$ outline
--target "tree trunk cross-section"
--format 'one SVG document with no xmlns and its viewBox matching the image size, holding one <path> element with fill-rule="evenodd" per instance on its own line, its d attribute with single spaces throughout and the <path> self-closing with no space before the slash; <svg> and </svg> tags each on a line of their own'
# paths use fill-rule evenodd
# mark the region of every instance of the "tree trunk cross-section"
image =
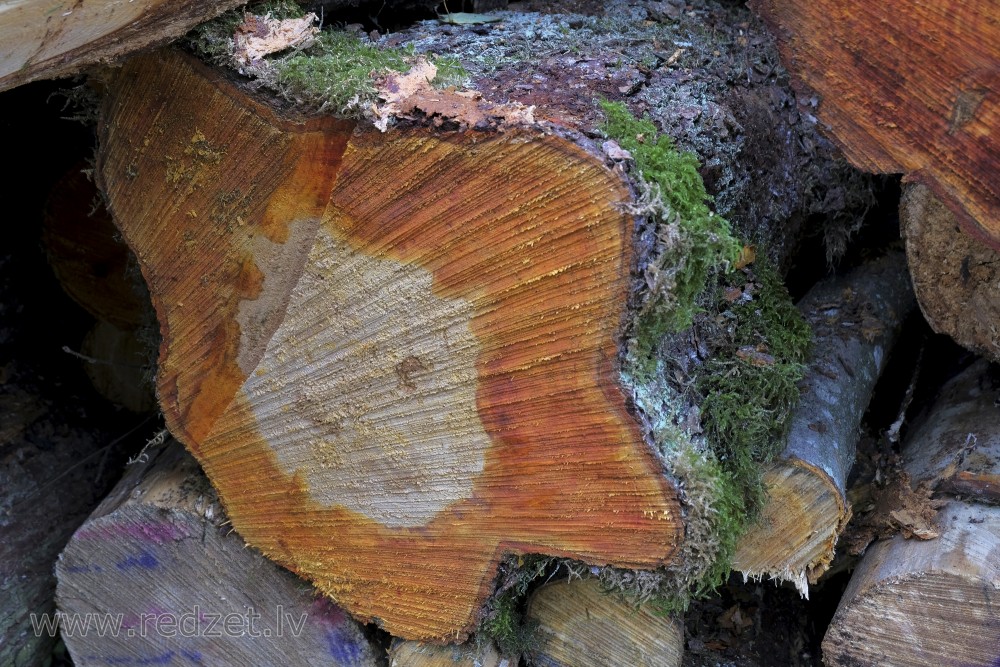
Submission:
<svg viewBox="0 0 1000 667">
<path fill-rule="evenodd" d="M 966 229 L 1000 251 L 1000 133 L 996 129 L 1000 123 L 1000 28 L 995 0 L 892 3 L 857 0 L 823 0 L 817 3 L 788 0 L 753 0 L 752 4 L 776 33 L 783 61 L 798 78 L 821 98 L 817 113 L 850 161 L 859 168 L 876 173 L 906 173 L 906 179 L 928 186 L 955 214 Z"/>
<path fill-rule="evenodd" d="M 204 465 L 241 536 L 272 558 L 306 577 L 361 619 L 377 619 L 397 637 L 456 640 L 470 629 L 504 552 L 538 552 L 627 567 L 656 567 L 669 561 L 682 532 L 678 501 L 625 403 L 615 361 L 627 303 L 633 222 L 620 205 L 631 198 L 625 183 L 579 143 L 532 126 L 505 132 L 442 133 L 419 127 L 380 133 L 338 119 L 283 117 L 188 58 L 169 51 L 131 61 L 109 84 L 100 127 L 99 177 L 110 207 L 149 284 L 163 333 L 157 391 L 169 426 Z"/>
</svg>

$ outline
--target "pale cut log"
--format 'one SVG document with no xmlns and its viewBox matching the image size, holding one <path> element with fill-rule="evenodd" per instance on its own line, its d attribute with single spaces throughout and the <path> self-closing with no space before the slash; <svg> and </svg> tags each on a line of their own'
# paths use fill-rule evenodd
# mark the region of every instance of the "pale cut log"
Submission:
<svg viewBox="0 0 1000 667">
<path fill-rule="evenodd" d="M 871 546 L 854 573 L 823 642 L 823 657 L 826 665 L 884 664 L 911 667 L 934 667 L 966 665 L 996 665 L 1000 657 L 1000 506 L 979 501 L 997 502 L 996 485 L 1000 471 L 1000 376 L 984 362 L 978 362 L 947 384 L 924 421 L 913 430 L 904 450 L 905 468 L 915 483 L 933 483 L 940 493 L 958 495 L 938 510 L 935 529 L 939 536 L 930 540 L 906 539 L 900 534 Z"/>
<path fill-rule="evenodd" d="M 395 640 L 389 651 L 389 667 L 511 667 L 508 659 L 502 659 L 491 642 L 479 648 L 474 641 L 459 645 L 438 645 L 406 640 Z"/>
<path fill-rule="evenodd" d="M 995 0 L 945 0 L 928 3 L 868 2 L 864 0 L 822 0 L 814 3 L 795 0 L 752 0 L 751 7 L 761 14 L 776 36 L 783 61 L 796 77 L 805 97 L 814 96 L 815 112 L 850 161 L 859 168 L 876 173 L 904 173 L 904 180 L 924 184 L 946 204 L 966 231 L 1000 251 L 1000 134 L 995 130 L 1000 124 L 1000 31 Z"/>
<path fill-rule="evenodd" d="M 375 666 L 378 652 L 355 621 L 306 584 L 249 548 L 229 526 L 216 495 L 194 459 L 174 440 L 147 454 L 149 460 L 135 465 L 74 535 L 56 563 L 58 609 L 62 618 L 62 636 L 76 665 L 80 667 L 149 664 Z M 94 630 L 102 618 L 115 623 L 120 631 L 100 634 Z M 92 625 L 85 635 L 80 629 L 89 618 Z"/>
<path fill-rule="evenodd" d="M 158 394 L 169 428 L 202 462 L 241 536 L 268 556 L 309 579 L 362 620 L 378 619 L 394 636 L 457 641 L 472 628 L 504 552 L 551 554 L 603 565 L 653 569 L 670 561 L 684 532 L 677 495 L 625 401 L 617 359 L 630 282 L 633 220 L 624 210 L 631 191 L 578 134 L 532 124 L 529 112 L 505 116 L 506 131 L 441 132 L 425 126 L 382 133 L 344 120 L 281 115 L 194 60 L 170 51 L 135 58 L 108 82 L 100 128 L 99 178 L 113 216 L 140 262 L 162 327 Z M 436 92 L 433 97 L 463 104 L 488 125 L 504 108 L 481 108 L 454 93 Z"/>
<path fill-rule="evenodd" d="M 964 347 L 1000 362 L 1000 253 L 962 230 L 954 213 L 924 185 L 908 184 L 904 185 L 900 209 L 900 220 L 905 241 L 909 266 L 917 298 L 926 320 L 935 332 L 947 335 Z"/>
<path fill-rule="evenodd" d="M 556 582 L 541 587 L 530 597 L 527 617 L 537 624 L 537 647 L 529 657 L 529 663 L 538 667 L 604 667 L 608 665 L 628 665 L 636 667 L 679 667 L 683 656 L 684 640 L 683 624 L 676 619 L 659 614 L 644 606 L 639 607 L 603 592 L 597 579 L 590 578 L 580 580 Z"/>
<path fill-rule="evenodd" d="M 801 400 L 791 420 L 785 450 L 765 476 L 769 497 L 760 523 L 749 530 L 739 544 L 732 566 L 748 577 L 769 577 L 794 583 L 802 595 L 808 596 L 808 585 L 830 567 L 838 538 L 852 513 L 846 497 L 846 478 L 854 461 L 860 424 L 906 315 L 916 306 L 902 253 L 894 252 L 841 277 L 821 282 L 810 291 L 798 306 L 814 331 L 813 351 L 802 387 Z"/>
<path fill-rule="evenodd" d="M 39 79 L 69 76 L 94 63 L 113 61 L 133 51 L 176 39 L 196 25 L 241 4 L 241 0 L 131 0 L 127 3 L 116 0 L 91 0 L 85 3 L 77 0 L 58 0 L 54 2 L 39 0 L 12 0 L 0 9 L 0 89 L 3 90 Z"/>
</svg>

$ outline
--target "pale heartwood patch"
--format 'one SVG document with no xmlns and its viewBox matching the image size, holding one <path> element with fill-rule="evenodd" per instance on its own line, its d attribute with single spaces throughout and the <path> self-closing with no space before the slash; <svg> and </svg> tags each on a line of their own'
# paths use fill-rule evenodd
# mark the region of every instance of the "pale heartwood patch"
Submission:
<svg viewBox="0 0 1000 667">
<path fill-rule="evenodd" d="M 627 307 L 634 221 L 625 210 L 629 187 L 570 131 L 550 132 L 531 124 L 495 131 L 444 132 L 426 124 L 381 131 L 343 120 L 279 113 L 189 57 L 169 50 L 133 59 L 109 81 L 100 124 L 99 179 L 116 222 L 137 257 L 154 301 L 163 334 L 157 392 L 170 430 L 195 454 L 219 492 L 234 526 L 251 546 L 310 580 L 360 619 L 376 620 L 396 637 L 456 641 L 469 633 L 492 586 L 499 561 L 506 553 L 541 553 L 630 568 L 654 568 L 670 562 L 684 531 L 677 495 L 625 401 L 617 361 Z"/>
</svg>

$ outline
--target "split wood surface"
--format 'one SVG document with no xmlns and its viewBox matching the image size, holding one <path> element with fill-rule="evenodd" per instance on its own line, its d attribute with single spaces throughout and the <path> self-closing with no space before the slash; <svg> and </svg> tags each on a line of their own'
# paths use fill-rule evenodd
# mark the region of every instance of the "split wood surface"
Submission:
<svg viewBox="0 0 1000 667">
<path fill-rule="evenodd" d="M 905 465 L 913 484 L 930 483 L 948 502 L 937 511 L 936 539 L 905 539 L 901 534 L 871 546 L 854 574 L 823 642 L 824 663 L 829 665 L 888 664 L 909 667 L 938 667 L 942 665 L 993 665 L 1000 655 L 1000 491 L 1000 376 L 983 361 L 977 362 L 946 385 L 925 420 L 915 428 L 904 449 Z"/>
<path fill-rule="evenodd" d="M 577 136 L 574 141 L 533 126 L 499 132 L 438 133 L 424 127 L 379 133 L 338 119 L 284 117 L 192 59 L 169 50 L 133 60 L 109 82 L 100 127 L 99 179 L 116 222 L 137 257 L 151 292 L 163 333 L 157 391 L 170 430 L 196 455 L 220 493 L 235 527 L 251 545 L 317 584 L 361 619 L 379 619 L 396 637 L 456 640 L 471 628 L 503 552 L 536 552 L 648 569 L 669 562 L 683 531 L 678 500 L 626 406 L 616 366 L 631 263 L 632 219 L 622 211 L 630 191 Z"/>
<path fill-rule="evenodd" d="M 353 619 L 293 576 L 248 547 L 229 525 L 215 494 L 197 463 L 175 440 L 161 449 L 153 449 L 147 462 L 133 465 L 118 485 L 74 535 L 57 563 L 57 604 L 68 623 L 92 623 L 88 632 L 63 632 L 63 637 L 76 666 L 161 664 L 258 665 L 373 667 L 379 663 L 376 650 Z M 99 633 L 96 624 L 112 619 L 120 621 L 120 631 Z"/>
<path fill-rule="evenodd" d="M 794 582 L 801 594 L 808 596 L 808 585 L 828 568 L 834 556 L 836 541 L 852 513 L 846 497 L 846 479 L 855 458 L 860 424 L 906 315 L 916 306 L 902 253 L 894 253 L 857 269 L 846 276 L 821 282 L 805 296 L 798 306 L 814 331 L 813 356 L 802 384 L 801 400 L 791 420 L 785 450 L 765 477 L 769 496 L 761 522 L 743 537 L 734 558 L 734 569 L 754 578 L 764 576 Z"/>
<path fill-rule="evenodd" d="M 752 0 L 751 5 L 766 20 L 778 41 L 783 60 L 808 94 L 815 94 L 818 115 L 854 166 L 876 173 L 905 173 L 905 180 L 925 185 L 952 210 L 964 229 L 1000 251 L 1000 134 L 995 130 L 1000 124 L 1000 25 L 994 0 L 951 0 L 929 3 L 874 3 L 863 0 L 823 0 L 805 3 L 794 0 Z"/>
</svg>

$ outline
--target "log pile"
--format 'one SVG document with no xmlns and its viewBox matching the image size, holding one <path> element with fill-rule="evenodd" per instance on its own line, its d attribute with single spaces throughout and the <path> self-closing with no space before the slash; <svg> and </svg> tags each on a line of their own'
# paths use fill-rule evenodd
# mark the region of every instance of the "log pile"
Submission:
<svg viewBox="0 0 1000 667">
<path fill-rule="evenodd" d="M 871 546 L 851 580 L 822 644 L 825 664 L 851 666 L 860 662 L 926 667 L 945 664 L 990 664 L 998 657 L 996 591 L 1000 577 L 1000 507 L 1000 386 L 995 369 L 979 360 L 947 384 L 922 422 L 913 430 L 904 448 L 905 468 L 914 487 L 921 486 L 937 492 L 938 500 L 928 507 L 903 507 L 893 514 L 905 533 Z"/>
<path fill-rule="evenodd" d="M 936 36 L 899 60 L 874 47 L 885 35 L 857 30 L 860 21 L 885 24 L 885 9 L 824 0 L 814 8 L 778 0 L 755 1 L 798 79 L 797 100 L 762 26 L 746 10 L 703 0 L 685 4 L 621 0 L 601 18 L 564 12 L 451 13 L 386 35 L 376 16 L 352 33 L 320 28 L 308 8 L 282 3 L 227 14 L 158 49 L 234 3 L 44 6 L 30 0 L 0 15 L 0 88 L 86 71 L 98 105 L 93 185 L 74 167 L 48 200 L 42 240 L 62 288 L 95 318 L 78 356 L 94 384 L 112 403 L 141 413 L 155 406 L 140 375 L 150 356 L 150 299 L 160 333 L 155 397 L 173 441 L 143 450 L 108 497 L 85 519 L 102 489 L 67 467 L 67 458 L 91 455 L 25 437 L 51 405 L 0 378 L 3 529 L 0 563 L 29 563 L 31 572 L 3 578 L 0 663 L 40 665 L 53 637 L 29 636 L 25 618 L 58 602 L 63 641 L 76 664 L 531 665 L 681 665 L 685 642 L 683 610 L 734 572 L 792 582 L 804 595 L 828 569 L 851 510 L 845 489 L 867 409 L 916 296 L 929 324 L 973 351 L 1000 360 L 995 312 L 998 183 L 993 182 L 996 53 L 948 46 L 997 37 L 979 2 L 956 12 L 913 7 L 884 29 L 898 42 L 907 31 Z M 826 664 L 988 664 L 995 656 L 999 470 L 995 373 L 982 360 L 949 383 L 923 421 L 905 431 L 904 467 L 924 505 L 892 514 L 900 535 L 871 546 L 852 579 L 823 643 Z M 872 199 L 872 181 L 839 162 L 812 115 L 812 106 L 847 157 L 866 170 L 908 172 L 900 210 L 905 249 L 864 248 L 850 256 L 855 269 L 817 283 L 794 309 L 784 286 L 762 295 L 767 276 L 811 260 L 795 254 L 820 235 L 836 257 Z M 777 366 L 797 399 L 731 413 L 746 421 L 721 428 L 698 373 L 730 377 L 725 400 L 753 406 L 758 396 L 732 379 Z M 89 503 L 77 513 L 39 501 L 52 516 L 50 535 L 26 502 L 39 495 L 46 466 L 66 467 L 66 492 Z M 813 331 L 809 362 L 781 355 L 797 327 Z M 896 80 L 928 94 L 925 107 L 899 96 L 882 110 L 879 100 Z M 774 435 L 740 450 L 717 434 L 741 429 Z M 121 632 L 82 634 L 73 626 L 118 618 Z M 739 332 L 741 306 L 777 329 Z M 923 66 L 904 76 L 901 63 L 939 59 L 947 86 Z M 401 24 L 428 2 L 389 2 Z M 217 617 L 245 625 L 210 635 L 201 624 Z M 851 94 L 859 80 L 874 88 L 870 97 Z M 58 551 L 56 598 L 48 573 Z"/>
</svg>

